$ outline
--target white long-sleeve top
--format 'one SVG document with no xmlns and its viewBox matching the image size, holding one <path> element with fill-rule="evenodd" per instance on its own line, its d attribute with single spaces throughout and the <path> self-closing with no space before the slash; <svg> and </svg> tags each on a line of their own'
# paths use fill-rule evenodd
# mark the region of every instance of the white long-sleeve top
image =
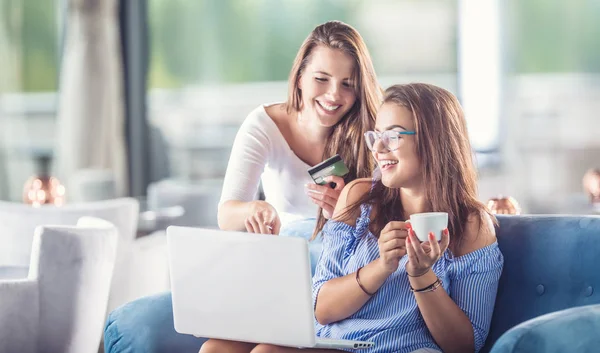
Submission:
<svg viewBox="0 0 600 353">
<path fill-rule="evenodd" d="M 310 166 L 299 158 L 292 150 L 272 118 L 265 112 L 265 106 L 261 105 L 250 113 L 241 125 L 234 142 L 224 180 L 223 188 L 219 205 L 230 200 L 249 202 L 257 199 L 259 181 L 262 181 L 265 200 L 275 208 L 279 215 L 283 226 L 292 221 L 316 217 L 318 208 L 306 194 L 304 185 L 313 182 L 307 171 Z"/>
</svg>

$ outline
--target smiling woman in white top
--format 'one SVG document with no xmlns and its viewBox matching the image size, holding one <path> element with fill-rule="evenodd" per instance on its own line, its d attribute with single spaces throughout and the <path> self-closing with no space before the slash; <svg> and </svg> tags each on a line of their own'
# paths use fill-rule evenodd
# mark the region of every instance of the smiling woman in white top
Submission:
<svg viewBox="0 0 600 353">
<path fill-rule="evenodd" d="M 313 234 L 317 233 L 332 214 L 341 191 L 346 184 L 354 179 L 371 176 L 371 163 L 369 154 L 362 137 L 363 133 L 372 128 L 377 107 L 380 103 L 381 93 L 369 53 L 359 33 L 348 25 L 335 20 L 316 27 L 301 46 L 290 73 L 288 98 L 286 102 L 259 106 L 244 121 L 235 139 L 226 174 L 218 214 L 219 228 L 226 230 L 244 230 L 255 233 L 279 234 L 282 227 L 294 221 L 317 217 L 317 224 Z M 335 183 L 335 187 L 315 185 L 307 173 L 307 169 L 336 154 L 340 155 L 350 171 L 344 178 L 332 177 L 326 181 Z M 257 192 L 261 180 L 266 200 L 257 200 Z"/>
<path fill-rule="evenodd" d="M 301 219 L 314 218 L 317 213 L 317 207 L 306 194 L 303 187 L 298 187 L 312 182 L 307 170 L 311 166 L 297 156 L 292 149 L 273 120 L 268 114 L 266 109 L 270 109 L 273 105 L 261 105 L 249 114 L 239 129 L 231 154 L 223 189 L 220 206 L 230 200 L 237 200 L 243 202 L 252 202 L 256 198 L 259 181 L 262 182 L 264 194 L 270 205 L 277 210 L 282 225 Z"/>
<path fill-rule="evenodd" d="M 374 126 L 376 110 L 380 103 L 382 93 L 377 83 L 371 59 L 362 38 L 352 27 L 340 22 L 328 22 L 315 28 L 301 46 L 290 73 L 288 99 L 284 103 L 261 106 L 251 112 L 242 125 L 235 140 L 228 167 L 219 208 L 219 225 L 221 229 L 279 234 L 282 226 L 289 228 L 280 234 L 308 236 L 320 230 L 333 211 L 343 186 L 356 178 L 370 177 L 371 173 L 371 157 L 362 135 Z M 105 331 L 105 351 L 112 353 L 121 352 L 196 351 L 205 339 L 178 334 L 174 329 L 171 297 L 169 293 L 139 299 L 114 311 L 108 320 Z M 345 178 L 334 178 L 336 189 L 314 184 L 307 173 L 308 168 L 337 153 L 342 157 L 349 170 Z M 210 352 L 236 351 L 211 340 L 203 350 Z M 261 178 L 266 197 L 265 202 L 255 199 Z M 309 184 L 308 190 L 319 192 L 306 195 L 304 184 Z M 316 227 L 314 219 L 318 216 Z M 295 221 L 308 218 L 312 220 Z"/>
</svg>

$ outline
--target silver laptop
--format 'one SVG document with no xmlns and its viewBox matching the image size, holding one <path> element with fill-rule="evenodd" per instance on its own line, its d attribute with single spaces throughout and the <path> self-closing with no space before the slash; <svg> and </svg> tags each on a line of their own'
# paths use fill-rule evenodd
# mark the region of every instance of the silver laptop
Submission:
<svg viewBox="0 0 600 353">
<path fill-rule="evenodd" d="M 312 283 L 307 240 L 295 237 L 286 237 L 172 226 L 167 229 L 174 325 L 177 332 L 196 336 L 255 343 L 265 343 L 284 346 L 314 348 L 369 348 L 374 346 L 374 342 L 326 339 L 316 337 L 314 325 L 315 321 L 312 300 Z"/>
</svg>

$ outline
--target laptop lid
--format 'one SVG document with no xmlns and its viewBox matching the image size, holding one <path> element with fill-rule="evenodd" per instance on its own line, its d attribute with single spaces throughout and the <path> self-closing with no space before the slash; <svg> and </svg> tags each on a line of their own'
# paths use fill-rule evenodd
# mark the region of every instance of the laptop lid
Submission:
<svg viewBox="0 0 600 353">
<path fill-rule="evenodd" d="M 267 343 L 286 346 L 311 347 L 315 345 L 314 317 L 308 247 L 307 241 L 301 238 L 233 232 L 195 228 L 171 226 L 167 230 L 174 322 L 176 332 L 197 336 L 257 343 Z"/>
</svg>

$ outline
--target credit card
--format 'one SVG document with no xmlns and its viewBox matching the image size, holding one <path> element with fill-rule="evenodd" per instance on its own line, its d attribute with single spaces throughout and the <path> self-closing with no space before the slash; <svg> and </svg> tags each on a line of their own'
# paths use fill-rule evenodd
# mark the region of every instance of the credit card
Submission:
<svg viewBox="0 0 600 353">
<path fill-rule="evenodd" d="M 323 179 L 332 175 L 340 177 L 345 176 L 349 171 L 340 156 L 336 154 L 336 155 L 322 162 L 315 166 L 308 169 L 308 172 L 316 184 L 323 185 L 328 183 Z"/>
</svg>

